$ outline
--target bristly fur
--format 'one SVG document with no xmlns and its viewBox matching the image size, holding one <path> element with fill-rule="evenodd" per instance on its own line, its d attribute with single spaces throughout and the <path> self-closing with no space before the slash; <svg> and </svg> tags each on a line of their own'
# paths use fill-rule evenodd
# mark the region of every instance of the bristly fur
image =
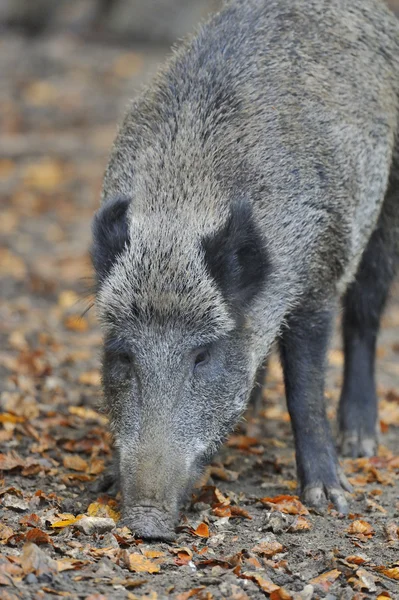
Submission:
<svg viewBox="0 0 399 600">
<path fill-rule="evenodd" d="M 134 529 L 150 537 L 159 533 L 153 524 L 137 522 L 137 507 L 150 504 L 158 516 L 161 509 L 170 515 L 161 522 L 172 527 L 180 502 L 204 462 L 232 428 L 246 406 L 258 369 L 276 338 L 280 340 L 303 489 L 308 499 L 331 499 L 329 489 L 339 509 L 344 505 L 335 451 L 323 410 L 325 353 L 336 301 L 350 288 L 357 275 L 362 279 L 363 302 L 350 302 L 371 312 L 369 282 L 385 270 L 369 266 L 394 262 L 399 234 L 399 22 L 380 0 L 232 0 L 177 49 L 146 91 L 129 108 L 116 138 L 104 179 L 102 205 L 93 225 L 93 260 L 98 280 L 96 305 L 107 338 L 124 351 L 104 351 L 103 380 L 119 457 L 125 513 Z M 353 353 L 373 362 L 376 327 L 366 353 L 362 343 L 346 343 Z M 343 424 L 363 422 L 360 399 L 350 419 L 344 410 L 341 420 Z M 375 306 L 379 318 L 389 283 L 387 276 Z M 352 389 L 357 379 L 351 374 L 347 403 L 353 407 Z M 364 335 L 354 326 L 354 337 Z M 169 540 L 170 530 L 162 533 Z"/>
</svg>

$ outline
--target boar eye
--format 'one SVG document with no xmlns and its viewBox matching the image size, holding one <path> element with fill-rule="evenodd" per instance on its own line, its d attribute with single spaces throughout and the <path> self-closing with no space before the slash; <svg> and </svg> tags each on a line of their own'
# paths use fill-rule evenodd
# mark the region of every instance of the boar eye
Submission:
<svg viewBox="0 0 399 600">
<path fill-rule="evenodd" d="M 120 363 L 127 366 L 132 364 L 132 357 L 129 353 L 125 352 L 120 352 L 119 354 L 118 352 L 117 358 Z"/>
<path fill-rule="evenodd" d="M 194 357 L 194 368 L 199 367 L 201 367 L 208 363 L 210 358 L 210 354 L 209 349 L 205 348 L 200 348 L 195 352 Z"/>
</svg>

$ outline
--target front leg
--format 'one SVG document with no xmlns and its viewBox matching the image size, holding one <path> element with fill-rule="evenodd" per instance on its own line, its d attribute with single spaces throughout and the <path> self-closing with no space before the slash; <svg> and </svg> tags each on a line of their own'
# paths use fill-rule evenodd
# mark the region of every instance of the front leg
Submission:
<svg viewBox="0 0 399 600">
<path fill-rule="evenodd" d="M 297 472 L 302 499 L 309 505 L 321 510 L 330 500 L 339 512 L 348 513 L 348 506 L 343 489 L 351 492 L 351 486 L 340 471 L 325 408 L 324 391 L 325 367 L 328 344 L 332 327 L 334 313 L 330 310 L 317 311 L 307 310 L 298 310 L 287 320 L 287 325 L 280 339 L 280 350 L 284 374 L 287 402 L 292 424 L 295 441 Z"/>
</svg>

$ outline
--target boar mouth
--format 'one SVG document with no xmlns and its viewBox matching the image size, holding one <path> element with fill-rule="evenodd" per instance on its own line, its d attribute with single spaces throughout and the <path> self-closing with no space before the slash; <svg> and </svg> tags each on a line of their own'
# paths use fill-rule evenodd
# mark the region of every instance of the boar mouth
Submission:
<svg viewBox="0 0 399 600">
<path fill-rule="evenodd" d="M 137 537 L 153 540 L 170 541 L 174 541 L 176 537 L 175 528 L 177 517 L 153 505 L 147 504 L 142 504 L 132 507 L 126 508 L 122 524 L 128 526 Z"/>
</svg>

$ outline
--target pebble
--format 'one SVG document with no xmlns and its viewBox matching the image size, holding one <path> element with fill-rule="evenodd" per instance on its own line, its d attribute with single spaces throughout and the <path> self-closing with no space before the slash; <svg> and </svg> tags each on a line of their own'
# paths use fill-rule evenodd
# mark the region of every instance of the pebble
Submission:
<svg viewBox="0 0 399 600">
<path fill-rule="evenodd" d="M 95 533 L 100 534 L 108 532 L 115 528 L 115 523 L 112 518 L 90 517 L 84 517 L 77 521 L 75 525 L 77 529 L 81 531 L 87 535 L 91 535 Z"/>
</svg>

